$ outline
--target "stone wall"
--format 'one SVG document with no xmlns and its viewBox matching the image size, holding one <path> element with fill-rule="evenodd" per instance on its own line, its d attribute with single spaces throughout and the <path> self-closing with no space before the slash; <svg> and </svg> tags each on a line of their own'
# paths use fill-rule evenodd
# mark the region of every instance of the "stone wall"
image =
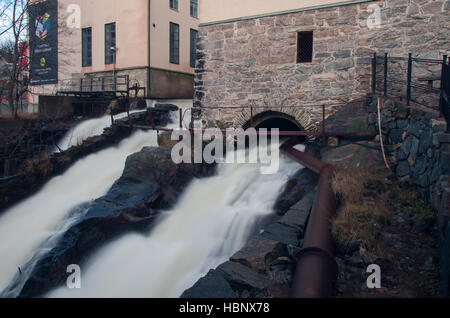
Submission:
<svg viewBox="0 0 450 318">
<path fill-rule="evenodd" d="M 224 122 L 231 126 L 240 110 L 229 108 L 243 106 L 266 106 L 273 107 L 314 104 L 318 105 L 345 102 L 361 97 L 370 90 L 371 58 L 374 52 L 406 57 L 410 51 L 414 57 L 442 58 L 442 54 L 449 52 L 450 42 L 450 1 L 414 0 L 386 0 L 321 9 L 210 25 L 200 26 L 196 70 L 194 106 L 202 108 L 202 116 L 209 125 L 214 125 L 216 121 Z M 314 31 L 314 54 L 312 63 L 296 64 L 297 46 L 297 31 Z M 366 22 L 370 14 L 366 8 L 371 4 L 378 4 L 381 8 L 382 25 L 380 29 L 369 29 Z M 314 122 L 321 120 L 321 108 L 305 107 Z"/>
<path fill-rule="evenodd" d="M 438 212 L 439 239 L 441 256 L 442 290 L 446 295 L 450 295 L 450 166 L 450 134 L 446 133 L 446 121 L 439 117 L 439 112 L 411 107 L 407 107 L 390 99 L 383 99 L 381 114 L 381 123 L 384 141 L 392 170 L 403 181 L 415 184 L 424 198 L 430 202 Z M 378 130 L 378 117 L 377 96 L 369 96 L 369 125 Z"/>
</svg>

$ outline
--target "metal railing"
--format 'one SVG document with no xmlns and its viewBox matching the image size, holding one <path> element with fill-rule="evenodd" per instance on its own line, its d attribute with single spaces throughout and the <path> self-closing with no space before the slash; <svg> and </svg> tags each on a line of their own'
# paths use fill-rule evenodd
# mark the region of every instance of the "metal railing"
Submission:
<svg viewBox="0 0 450 318">
<path fill-rule="evenodd" d="M 379 56 L 375 53 L 372 59 L 372 93 L 381 93 L 385 96 L 396 97 L 404 100 L 409 107 L 412 103 L 438 110 L 443 114 L 447 122 L 448 128 L 450 121 L 449 99 L 450 93 L 450 75 L 449 66 L 450 62 L 446 54 L 442 60 L 421 58 L 413 58 L 411 53 L 406 57 L 397 57 L 389 56 L 387 53 L 383 56 Z M 433 84 L 436 82 L 440 82 L 439 86 Z"/>
<path fill-rule="evenodd" d="M 275 134 L 281 136 L 314 137 L 321 137 L 323 145 L 326 145 L 329 137 L 358 138 L 375 137 L 378 133 L 375 131 L 334 131 L 327 129 L 327 107 L 331 108 L 339 106 L 344 106 L 349 103 L 337 103 L 328 105 L 318 104 L 307 105 L 307 107 L 314 107 L 322 109 L 322 120 L 320 129 L 314 125 L 316 129 L 308 130 L 282 130 Z M 218 108 L 213 109 L 226 110 L 240 110 L 249 113 L 249 116 L 246 128 L 256 128 L 255 119 L 260 113 L 257 111 L 277 112 L 281 112 L 277 109 L 283 110 L 292 109 L 304 109 L 305 105 L 300 106 L 285 106 L 281 107 L 259 106 L 242 106 Z M 160 131 L 165 132 L 173 132 L 173 129 L 155 126 L 152 113 L 152 109 L 148 107 L 147 112 L 151 125 L 137 125 L 133 123 L 133 120 L 128 108 L 128 124 L 115 122 L 113 116 L 111 116 L 111 121 L 112 125 L 127 127 L 136 129 Z M 179 109 L 179 127 L 183 129 L 183 125 L 185 118 L 186 110 Z M 190 120 L 191 124 L 196 119 L 194 113 L 202 110 L 198 108 L 192 108 L 190 112 L 191 119 Z M 257 135 L 272 135 L 272 131 L 262 132 L 257 130 Z M 197 131 L 191 126 L 189 129 L 191 133 Z M 225 129 L 219 129 L 222 133 L 226 134 L 227 130 Z M 364 102 L 362 100 L 358 102 Z"/>
<path fill-rule="evenodd" d="M 447 132 L 450 133 L 450 60 L 446 61 L 446 55 L 444 58 L 442 71 L 441 84 L 440 107 L 441 114 L 445 117 L 447 124 Z"/>
<path fill-rule="evenodd" d="M 129 75 L 122 75 L 120 76 L 109 76 L 91 77 L 87 77 L 79 79 L 72 79 L 68 80 L 60 81 L 58 89 L 56 94 L 71 94 L 75 95 L 98 94 L 120 94 L 128 96 L 130 87 Z"/>
</svg>

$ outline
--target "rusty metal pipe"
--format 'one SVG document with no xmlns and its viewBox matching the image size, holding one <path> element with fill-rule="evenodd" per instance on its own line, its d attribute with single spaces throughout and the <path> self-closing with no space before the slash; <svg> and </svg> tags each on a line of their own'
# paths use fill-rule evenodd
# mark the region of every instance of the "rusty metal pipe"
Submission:
<svg viewBox="0 0 450 318">
<path fill-rule="evenodd" d="M 292 147 L 286 144 L 280 147 L 282 151 L 291 158 L 296 161 L 303 165 L 305 167 L 309 169 L 318 174 L 322 174 L 320 173 L 329 165 L 312 156 L 292 148 Z"/>
<path fill-rule="evenodd" d="M 282 146 L 281 150 L 289 156 L 304 166 L 313 171 L 320 174 L 320 178 L 315 200 L 309 221 L 304 241 L 303 249 L 296 256 L 297 262 L 297 266 L 291 291 L 291 297 L 296 298 L 329 298 L 333 296 L 333 287 L 338 275 L 338 268 L 334 256 L 334 243 L 331 232 L 331 220 L 336 210 L 336 203 L 334 194 L 331 187 L 331 181 L 335 167 L 325 163 L 311 156 L 296 150 L 288 146 Z"/>
</svg>

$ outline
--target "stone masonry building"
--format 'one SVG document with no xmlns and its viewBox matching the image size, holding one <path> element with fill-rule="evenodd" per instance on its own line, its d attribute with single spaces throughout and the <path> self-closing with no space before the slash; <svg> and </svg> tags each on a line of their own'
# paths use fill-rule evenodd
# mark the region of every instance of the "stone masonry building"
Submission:
<svg viewBox="0 0 450 318">
<path fill-rule="evenodd" d="M 319 7 L 310 1 L 295 1 L 283 0 L 259 6 L 254 0 L 247 1 L 237 10 L 235 0 L 203 0 L 199 11 L 206 15 L 215 6 L 220 7 L 215 16 L 201 16 L 195 76 L 195 89 L 194 106 L 201 109 L 201 116 L 208 126 L 226 127 L 230 126 L 243 127 L 250 119 L 250 106 L 267 108 L 254 108 L 255 115 L 270 110 L 290 117 L 302 129 L 312 128 L 317 121 L 321 120 L 322 113 L 321 104 L 329 105 L 328 114 L 332 113 L 332 105 L 344 103 L 364 97 L 371 89 L 371 63 L 373 53 L 407 57 L 409 52 L 415 57 L 439 59 L 450 52 L 450 1 L 434 0 L 334 1 L 317 1 Z M 312 50 L 310 60 L 302 61 L 302 49 L 311 45 Z M 240 11 L 249 16 L 238 16 Z M 303 43 L 305 38 L 313 43 Z M 264 11 L 258 12 L 261 6 Z"/>
</svg>

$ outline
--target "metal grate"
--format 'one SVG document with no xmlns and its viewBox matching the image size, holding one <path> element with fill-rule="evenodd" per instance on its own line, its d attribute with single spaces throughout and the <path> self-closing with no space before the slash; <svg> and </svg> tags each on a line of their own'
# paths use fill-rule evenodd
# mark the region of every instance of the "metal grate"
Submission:
<svg viewBox="0 0 450 318">
<path fill-rule="evenodd" d="M 298 46 L 297 63 L 303 63 L 312 62 L 313 52 L 313 31 L 301 31 L 303 32 L 298 32 Z"/>
</svg>

